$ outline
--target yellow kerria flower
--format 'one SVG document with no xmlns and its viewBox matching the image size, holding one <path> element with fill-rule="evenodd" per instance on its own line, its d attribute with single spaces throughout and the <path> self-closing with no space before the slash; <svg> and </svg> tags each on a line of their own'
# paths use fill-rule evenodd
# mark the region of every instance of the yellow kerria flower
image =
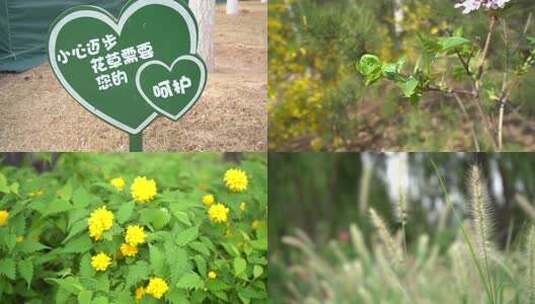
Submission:
<svg viewBox="0 0 535 304">
<path fill-rule="evenodd" d="M 113 222 L 114 217 L 111 211 L 107 210 L 106 206 L 95 209 L 91 214 L 89 220 L 88 218 L 89 235 L 97 241 L 101 238 L 104 231 L 111 229 Z"/>
<path fill-rule="evenodd" d="M 254 220 L 251 224 L 251 228 L 254 230 L 255 230 L 257 229 L 259 225 L 259 221 L 258 220 Z"/>
<path fill-rule="evenodd" d="M 126 243 L 123 243 L 120 247 L 120 251 L 123 256 L 133 256 L 137 255 L 138 251 L 137 247 L 131 245 Z"/>
<path fill-rule="evenodd" d="M 135 298 L 136 302 L 142 301 L 140 300 L 144 297 L 145 293 L 145 289 L 142 287 L 138 287 L 137 289 L 136 287 L 135 294 Z"/>
<path fill-rule="evenodd" d="M 247 204 L 245 202 L 241 202 L 240 205 L 240 209 L 243 213 L 246 209 Z"/>
<path fill-rule="evenodd" d="M 107 255 L 102 252 L 92 257 L 91 262 L 92 267 L 97 271 L 105 271 L 111 263 L 111 258 Z"/>
<path fill-rule="evenodd" d="M 116 177 L 118 178 L 113 178 L 110 182 L 111 185 L 119 191 L 122 191 L 124 189 L 125 183 L 124 179 L 121 177 Z"/>
<path fill-rule="evenodd" d="M 149 180 L 145 177 L 136 177 L 131 187 L 131 194 L 134 200 L 139 203 L 147 203 L 155 197 L 157 193 L 157 189 L 156 182 L 152 179 Z"/>
<path fill-rule="evenodd" d="M 145 289 L 146 293 L 151 295 L 156 298 L 159 299 L 166 293 L 169 288 L 165 280 L 162 279 L 157 277 L 155 277 L 150 279 L 149 283 Z"/>
<path fill-rule="evenodd" d="M 228 221 L 228 215 L 230 210 L 222 204 L 218 203 L 213 205 L 208 209 L 208 216 L 211 221 L 215 223 L 223 223 Z"/>
<path fill-rule="evenodd" d="M 213 271 L 210 271 L 208 274 L 208 278 L 211 279 L 216 279 L 217 277 L 217 273 Z"/>
<path fill-rule="evenodd" d="M 9 212 L 6 210 L 0 210 L 0 226 L 2 226 L 6 225 L 8 217 L 9 217 Z"/>
<path fill-rule="evenodd" d="M 145 242 L 145 235 L 144 228 L 138 225 L 129 225 L 126 231 L 125 242 L 130 245 L 135 247 L 136 246 Z"/>
<path fill-rule="evenodd" d="M 208 206 L 212 205 L 215 201 L 215 199 L 213 195 L 211 194 L 207 194 L 202 197 L 202 203 L 207 206 Z"/>
<path fill-rule="evenodd" d="M 23 241 L 24 240 L 24 236 L 17 236 L 16 238 L 16 242 L 19 243 Z"/>
<path fill-rule="evenodd" d="M 248 185 L 248 180 L 247 176 L 245 172 L 239 169 L 230 169 L 225 172 L 223 180 L 227 188 L 233 192 L 241 192 L 246 190 Z"/>
</svg>

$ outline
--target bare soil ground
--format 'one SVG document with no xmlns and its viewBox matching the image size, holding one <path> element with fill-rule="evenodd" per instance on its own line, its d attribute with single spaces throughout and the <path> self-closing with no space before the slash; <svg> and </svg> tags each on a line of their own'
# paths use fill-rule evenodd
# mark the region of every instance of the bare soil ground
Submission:
<svg viewBox="0 0 535 304">
<path fill-rule="evenodd" d="M 202 97 L 189 113 L 176 123 L 160 116 L 144 132 L 144 150 L 149 151 L 265 151 L 267 147 L 266 91 L 267 87 L 267 44 L 266 21 L 267 5 L 256 2 L 240 2 L 240 16 L 226 16 L 224 6 L 218 4 L 216 17 L 215 50 L 216 70 L 209 74 L 207 87 Z M 47 62 L 29 71 L 19 74 L 0 74 L 0 151 L 126 151 L 128 147 L 128 135 L 109 125 L 88 112 L 68 95 L 53 75 Z"/>
</svg>

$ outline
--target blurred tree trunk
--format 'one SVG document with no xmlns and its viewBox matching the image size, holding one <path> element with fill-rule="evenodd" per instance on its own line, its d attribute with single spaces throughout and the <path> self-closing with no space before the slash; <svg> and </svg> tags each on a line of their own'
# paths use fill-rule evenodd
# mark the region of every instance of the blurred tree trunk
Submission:
<svg viewBox="0 0 535 304">
<path fill-rule="evenodd" d="M 190 1 L 190 6 L 196 18 L 199 25 L 199 45 L 198 52 L 205 62 L 207 67 L 208 71 L 213 71 L 215 68 L 214 43 L 215 17 L 215 0 L 197 0 L 195 1 Z"/>
</svg>

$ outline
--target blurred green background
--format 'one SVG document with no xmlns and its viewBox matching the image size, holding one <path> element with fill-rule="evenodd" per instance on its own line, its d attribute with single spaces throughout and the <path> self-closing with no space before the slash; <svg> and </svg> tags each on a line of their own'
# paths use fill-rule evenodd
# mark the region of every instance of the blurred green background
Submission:
<svg viewBox="0 0 535 304">
<path fill-rule="evenodd" d="M 500 249 L 509 246 L 518 239 L 533 213 L 535 200 L 535 155 L 528 153 L 333 153 L 270 153 L 268 175 L 269 211 L 270 291 L 275 303 L 281 303 L 287 293 L 285 281 L 291 279 L 287 271 L 288 264 L 299 263 L 302 257 L 281 242 L 282 236 L 293 235 L 296 229 L 304 230 L 318 246 L 319 250 L 325 249 L 325 255 L 329 254 L 327 245 L 330 240 L 347 241 L 349 223 L 357 223 L 368 242 L 373 229 L 369 222 L 368 207 L 374 207 L 389 225 L 398 225 L 393 211 L 400 192 L 405 193 L 408 201 L 408 216 L 407 235 L 408 247 L 414 246 L 417 238 L 424 233 L 433 237 L 443 248 L 447 248 L 454 239 L 458 224 L 450 212 L 444 212 L 446 195 L 441 188 L 434 163 L 438 169 L 438 174 L 443 177 L 448 195 L 459 215 L 469 217 L 465 209 L 467 205 L 466 177 L 471 165 L 478 163 L 484 175 L 494 213 L 495 230 L 494 237 Z M 392 230 L 399 227 L 391 226 Z"/>
</svg>

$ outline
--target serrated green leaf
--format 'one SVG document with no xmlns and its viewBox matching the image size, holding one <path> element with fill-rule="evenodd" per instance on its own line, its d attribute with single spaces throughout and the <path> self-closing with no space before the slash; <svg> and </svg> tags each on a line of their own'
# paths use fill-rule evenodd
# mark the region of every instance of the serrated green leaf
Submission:
<svg viewBox="0 0 535 304">
<path fill-rule="evenodd" d="M 178 246 L 184 246 L 186 245 L 197 238 L 199 233 L 198 228 L 196 225 L 195 227 L 189 228 L 178 233 L 178 234 L 175 241 Z"/>
<path fill-rule="evenodd" d="M 194 258 L 195 263 L 197 267 L 199 273 L 203 275 L 206 275 L 207 271 L 207 264 L 205 259 L 200 255 L 196 255 Z"/>
<path fill-rule="evenodd" d="M 34 271 L 34 267 L 33 263 L 30 259 L 27 259 L 19 261 L 18 266 L 19 272 L 21 276 L 27 283 L 28 288 L 30 287 L 33 276 Z"/>
<path fill-rule="evenodd" d="M 23 241 L 17 244 L 17 250 L 24 253 L 31 253 L 49 248 L 35 240 L 29 239 L 24 239 Z"/>
<path fill-rule="evenodd" d="M 64 290 L 70 294 L 78 295 L 78 293 L 84 289 L 83 287 L 77 278 L 71 277 L 67 277 L 62 279 L 50 278 L 46 279 L 46 281 L 53 282 L 57 284 L 60 288 Z"/>
<path fill-rule="evenodd" d="M 84 208 L 96 201 L 96 198 L 88 192 L 85 188 L 81 187 L 79 187 L 73 192 L 72 197 L 73 204 L 75 208 Z"/>
<path fill-rule="evenodd" d="M 247 264 L 246 260 L 240 257 L 236 257 L 233 261 L 233 265 L 234 273 L 236 276 L 239 276 L 245 272 L 247 265 Z"/>
<path fill-rule="evenodd" d="M 166 295 L 166 299 L 172 303 L 175 304 L 180 304 L 189 303 L 189 301 L 186 293 L 183 291 L 176 289 L 172 288 Z"/>
<path fill-rule="evenodd" d="M 74 237 L 83 231 L 84 231 L 87 229 L 88 225 L 86 220 L 81 220 L 73 224 L 69 231 L 69 232 L 68 236 L 61 242 L 64 244 L 72 238 Z"/>
<path fill-rule="evenodd" d="M 186 289 L 195 289 L 202 288 L 204 287 L 204 283 L 200 276 L 197 274 L 192 272 L 186 274 L 180 279 L 176 285 L 177 288 Z"/>
<path fill-rule="evenodd" d="M 93 301 L 92 304 L 108 304 L 109 302 L 108 298 L 104 296 L 98 296 L 100 297 L 96 297 Z"/>
<path fill-rule="evenodd" d="M 92 248 L 92 242 L 88 235 L 84 234 L 74 239 L 69 241 L 61 251 L 64 253 L 84 253 L 88 251 Z"/>
<path fill-rule="evenodd" d="M 93 277 L 95 273 L 95 271 L 93 267 L 91 265 L 91 255 L 88 253 L 86 253 L 80 260 L 80 275 L 82 276 L 89 277 Z"/>
<path fill-rule="evenodd" d="M 6 194 L 10 192 L 10 189 L 7 183 L 7 180 L 5 176 L 1 173 L 0 174 L 0 192 L 6 193 Z"/>
<path fill-rule="evenodd" d="M 135 205 L 136 204 L 132 201 L 133 202 L 128 202 L 121 205 L 116 214 L 117 223 L 122 224 L 129 220 L 132 216 Z"/>
<path fill-rule="evenodd" d="M 89 290 L 82 290 L 78 295 L 77 299 L 79 304 L 91 304 L 92 296 L 93 296 L 93 292 Z"/>
<path fill-rule="evenodd" d="M 183 211 L 176 211 L 172 213 L 177 219 L 179 221 L 184 224 L 188 226 L 191 226 L 192 224 L 187 213 Z"/>
<path fill-rule="evenodd" d="M 41 210 L 43 214 L 43 216 L 49 216 L 64 212 L 72 209 L 74 207 L 66 200 L 60 199 L 56 199 L 56 200 L 49 202 L 44 210 Z"/>
<path fill-rule="evenodd" d="M 157 246 L 151 245 L 149 246 L 150 262 L 150 266 L 153 273 L 159 276 L 163 276 L 163 273 L 164 275 L 166 269 L 165 264 L 165 260 L 164 256 L 161 251 Z"/>
<path fill-rule="evenodd" d="M 210 255 L 210 251 L 207 246 L 203 243 L 198 241 L 194 241 L 194 242 L 189 243 L 189 247 L 205 256 L 209 256 Z"/>
<path fill-rule="evenodd" d="M 132 286 L 136 284 L 140 281 L 147 279 L 150 273 L 149 269 L 149 265 L 145 262 L 143 261 L 139 261 L 135 264 L 128 267 L 128 272 L 126 278 L 126 288 L 130 288 Z"/>
<path fill-rule="evenodd" d="M 2 275 L 12 280 L 14 280 L 16 276 L 15 261 L 11 258 L 4 258 L 0 260 L 0 275 Z"/>
</svg>

